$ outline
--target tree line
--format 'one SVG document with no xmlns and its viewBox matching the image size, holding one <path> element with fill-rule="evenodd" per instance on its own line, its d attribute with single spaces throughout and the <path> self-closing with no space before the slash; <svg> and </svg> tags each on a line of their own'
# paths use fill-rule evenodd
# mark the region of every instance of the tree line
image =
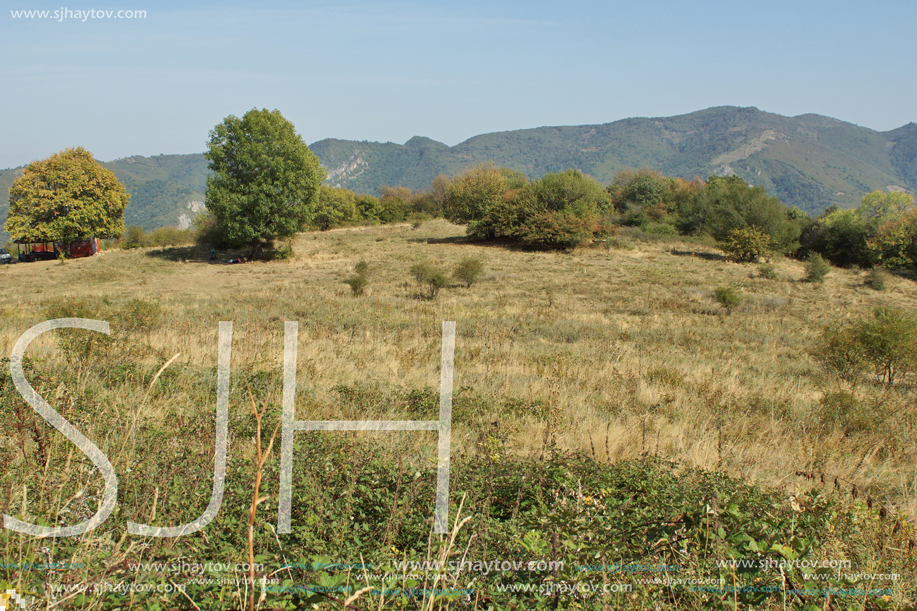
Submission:
<svg viewBox="0 0 917 611">
<path fill-rule="evenodd" d="M 876 191 L 865 196 L 860 207 L 853 210 L 828 209 L 815 218 L 735 176 L 688 180 L 670 177 L 649 169 L 619 172 L 608 186 L 576 170 L 549 173 L 533 181 L 517 171 L 488 164 L 475 166 L 453 176 L 438 175 L 427 188 L 413 191 L 402 186 L 381 186 L 376 197 L 325 185 L 326 172 L 292 125 L 279 111 L 252 109 L 242 117 L 228 116 L 210 132 L 206 156 L 211 171 L 206 190 L 207 212 L 197 218 L 197 240 L 216 247 L 248 245 L 257 258 L 263 245 L 311 228 L 324 230 L 353 224 L 417 222 L 439 217 L 465 226 L 468 236 L 478 239 L 500 239 L 538 248 L 566 248 L 611 238 L 623 226 L 637 227 L 648 234 L 708 236 L 735 261 L 754 261 L 773 252 L 805 257 L 815 252 L 837 265 L 883 266 L 893 269 L 917 269 L 917 209 L 908 193 Z M 10 191 L 10 212 L 4 228 L 17 240 L 73 242 L 92 237 L 116 238 L 124 232 L 123 215 L 129 196 L 114 175 L 97 164 L 85 149 L 71 149 L 29 165 Z M 132 228 L 126 243 L 142 245 L 141 236 Z"/>
</svg>

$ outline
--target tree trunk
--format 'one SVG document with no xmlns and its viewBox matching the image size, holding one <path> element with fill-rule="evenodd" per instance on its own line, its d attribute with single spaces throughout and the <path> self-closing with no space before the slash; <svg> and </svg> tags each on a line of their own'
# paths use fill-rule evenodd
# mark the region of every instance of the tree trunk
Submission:
<svg viewBox="0 0 917 611">
<path fill-rule="evenodd" d="M 262 244 L 260 240 L 255 240 L 252 245 L 252 251 L 250 255 L 249 259 L 253 261 L 256 260 L 260 260 L 263 256 L 263 248 Z"/>
</svg>

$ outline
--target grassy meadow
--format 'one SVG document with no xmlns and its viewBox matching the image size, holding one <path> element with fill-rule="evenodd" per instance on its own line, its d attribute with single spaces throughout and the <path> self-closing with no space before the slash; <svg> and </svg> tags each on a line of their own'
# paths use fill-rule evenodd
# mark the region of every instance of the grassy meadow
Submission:
<svg viewBox="0 0 917 611">
<path fill-rule="evenodd" d="M 810 354 L 825 326 L 869 316 L 875 307 L 917 308 L 917 284 L 889 275 L 884 292 L 868 287 L 865 270 L 833 269 L 823 283 L 806 282 L 803 262 L 774 259 L 775 278 L 765 278 L 756 265 L 730 263 L 711 245 L 625 231 L 605 244 L 566 252 L 530 250 L 464 239 L 464 228 L 438 220 L 421 225 L 377 226 L 299 234 L 290 259 L 235 265 L 213 264 L 199 247 L 109 251 L 89 259 L 0 266 L 0 356 L 8 358 L 18 337 L 36 323 L 63 316 L 108 320 L 113 333 L 57 332 L 41 335 L 27 351 L 26 374 L 34 389 L 108 455 L 119 477 L 118 506 L 103 526 L 76 538 L 42 539 L 0 530 L 0 586 L 27 593 L 41 609 L 298 609 L 853 609 L 906 608 L 917 600 L 914 516 L 917 512 L 917 385 L 907 376 L 888 386 L 865 380 L 854 386 L 827 374 Z M 94 465 L 20 399 L 4 359 L 0 379 L 0 452 L 3 513 L 34 523 L 70 525 L 95 513 L 104 485 Z M 265 452 L 280 415 L 284 321 L 299 321 L 296 417 L 300 420 L 436 420 L 442 321 L 456 321 L 450 520 L 458 519 L 450 537 L 431 534 L 437 456 L 435 432 L 296 433 L 292 535 L 276 534 L 279 434 L 271 453 Z M 190 522 L 204 511 L 212 489 L 218 321 L 233 321 L 229 464 L 223 503 L 216 520 L 196 534 L 166 540 L 126 534 L 127 520 L 163 526 Z M 408 270 L 423 261 L 451 273 L 461 258 L 480 257 L 485 274 L 469 288 L 456 281 L 430 299 Z M 409 570 L 397 562 L 437 560 L 564 562 L 547 571 Z M 172 570 L 172 564 L 249 563 L 262 565 L 252 585 L 248 570 Z M 368 263 L 366 291 L 355 297 L 346 281 L 360 260 Z M 728 311 L 712 297 L 718 287 L 732 287 L 743 299 Z M 800 568 L 802 562 L 847 562 L 848 570 Z M 250 540 L 248 523 L 257 473 L 261 489 Z M 756 567 L 727 567 L 723 561 L 754 558 Z M 26 563 L 70 563 L 66 569 L 24 567 Z M 652 584 L 662 565 L 679 567 Z"/>
</svg>

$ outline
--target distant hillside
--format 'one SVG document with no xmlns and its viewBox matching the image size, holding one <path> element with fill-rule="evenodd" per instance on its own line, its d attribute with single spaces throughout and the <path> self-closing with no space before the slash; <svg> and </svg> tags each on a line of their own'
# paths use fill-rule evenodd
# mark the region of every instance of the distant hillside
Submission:
<svg viewBox="0 0 917 611">
<path fill-rule="evenodd" d="M 621 169 L 646 167 L 689 179 L 698 176 L 736 174 L 754 185 L 762 185 L 786 203 L 814 213 L 834 204 L 844 207 L 855 207 L 866 192 L 896 186 L 917 191 L 917 125 L 912 123 L 892 131 L 882 133 L 826 117 L 811 114 L 790 118 L 750 108 L 720 107 L 669 118 L 633 118 L 600 125 L 537 128 L 479 135 L 452 147 L 418 136 L 401 145 L 324 139 L 310 146 L 329 170 L 330 184 L 370 193 L 383 184 L 422 188 L 438 173 L 450 175 L 478 162 L 490 161 L 522 172 L 533 179 L 550 172 L 577 168 L 607 184 Z"/>
<path fill-rule="evenodd" d="M 426 187 L 439 172 L 451 176 L 472 165 L 489 161 L 521 171 L 531 178 L 575 167 L 608 184 L 621 169 L 648 167 L 686 178 L 736 174 L 754 185 L 762 185 L 785 202 L 814 214 L 831 205 L 854 208 L 867 191 L 897 187 L 917 192 L 917 125 L 912 123 L 888 132 L 879 132 L 823 116 L 808 114 L 790 118 L 750 108 L 719 107 L 668 118 L 633 118 L 600 125 L 545 127 L 479 135 L 452 147 L 424 137 L 414 137 L 404 144 L 326 139 L 309 146 L 329 172 L 329 184 L 375 195 L 380 185 L 402 185 L 416 190 Z M 163 225 L 184 226 L 202 209 L 208 169 L 203 154 L 146 157 L 136 156 L 105 163 L 133 194 L 124 222 L 150 230 Z M 6 219 L 9 187 L 23 168 L 0 171 L 0 219 Z"/>
</svg>

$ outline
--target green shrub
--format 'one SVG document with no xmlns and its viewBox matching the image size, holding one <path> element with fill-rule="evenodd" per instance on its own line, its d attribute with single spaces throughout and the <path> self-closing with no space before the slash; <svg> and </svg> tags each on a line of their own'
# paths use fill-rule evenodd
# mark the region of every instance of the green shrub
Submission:
<svg viewBox="0 0 917 611">
<path fill-rule="evenodd" d="M 363 295 L 368 284 L 369 265 L 365 260 L 361 260 L 355 265 L 354 274 L 349 277 L 345 281 L 351 288 L 353 296 L 358 296 Z"/>
<path fill-rule="evenodd" d="M 742 227 L 729 230 L 724 240 L 719 242 L 719 248 L 724 251 L 729 259 L 738 262 L 755 262 L 760 257 L 765 257 L 771 250 L 771 237 L 761 230 L 755 227 Z"/>
<path fill-rule="evenodd" d="M 886 291 L 886 277 L 884 272 L 878 268 L 873 268 L 867 275 L 865 284 L 876 291 Z"/>
<path fill-rule="evenodd" d="M 673 226 L 667 223 L 655 222 L 647 222 L 643 227 L 644 231 L 649 234 L 663 236 L 674 236 L 678 235 L 677 232 Z"/>
<path fill-rule="evenodd" d="M 854 328 L 848 327 L 833 326 L 824 329 L 815 347 L 811 351 L 812 356 L 826 369 L 844 380 L 855 381 L 860 375 L 866 359 Z"/>
<path fill-rule="evenodd" d="M 430 299 L 434 299 L 442 288 L 447 288 L 449 285 L 449 279 L 441 270 L 436 270 L 427 278 L 426 283 L 430 292 Z"/>
<path fill-rule="evenodd" d="M 887 308 L 877 308 L 870 319 L 860 320 L 850 325 L 830 327 L 824 330 L 812 354 L 827 369 L 844 379 L 855 381 L 863 372 L 871 370 L 877 382 L 883 382 L 888 386 L 892 385 L 898 375 L 917 371 L 917 316 L 913 313 Z"/>
<path fill-rule="evenodd" d="M 430 299 L 434 299 L 440 290 L 449 286 L 449 278 L 438 268 L 432 262 L 422 262 L 416 264 L 410 268 L 410 273 L 420 285 L 428 290 Z"/>
<path fill-rule="evenodd" d="M 195 240 L 195 233 L 190 230 L 184 230 L 169 226 L 157 228 L 147 235 L 142 246 L 164 247 L 169 246 L 181 246 L 193 244 Z"/>
<path fill-rule="evenodd" d="M 419 284 L 424 284 L 434 271 L 434 266 L 428 262 L 422 262 L 414 265 L 409 270 L 411 274 Z"/>
<path fill-rule="evenodd" d="M 373 222 L 378 222 L 382 212 L 382 208 L 377 197 L 370 195 L 357 195 L 355 199 L 355 204 L 358 210 L 359 215 L 364 221 Z"/>
<path fill-rule="evenodd" d="M 595 235 L 597 220 L 594 216 L 579 217 L 574 214 L 565 212 L 544 212 L 529 215 L 517 232 L 518 238 L 525 244 L 550 248 L 571 248 L 587 242 Z"/>
<path fill-rule="evenodd" d="M 612 209 L 607 192 L 598 182 L 576 170 L 547 174 L 534 183 L 527 184 L 525 177 L 517 172 L 481 164 L 459 175 L 451 182 L 444 205 L 445 217 L 455 223 L 467 225 L 467 234 L 477 238 L 510 238 L 529 245 L 550 248 L 564 248 L 578 245 L 601 235 L 606 229 L 600 219 Z"/>
<path fill-rule="evenodd" d="M 146 233 L 142 227 L 134 225 L 127 228 L 126 232 L 121 239 L 123 248 L 128 249 L 133 249 L 138 248 L 144 245 L 146 240 Z"/>
<path fill-rule="evenodd" d="M 770 264 L 763 264 L 758 266 L 758 271 L 760 277 L 770 280 L 777 280 L 778 276 L 775 265 Z"/>
<path fill-rule="evenodd" d="M 619 172 L 607 189 L 612 205 L 619 211 L 624 212 L 628 209 L 646 210 L 662 203 L 669 188 L 669 181 L 659 172 L 644 168 L 636 172 L 630 171 Z"/>
<path fill-rule="evenodd" d="M 827 425 L 835 425 L 841 427 L 846 434 L 873 430 L 881 420 L 881 416 L 875 409 L 871 409 L 856 397 L 854 393 L 842 390 L 826 393 L 820 402 L 822 408 L 820 413 L 822 424 Z"/>
<path fill-rule="evenodd" d="M 897 374 L 917 371 L 917 317 L 912 313 L 884 307 L 875 309 L 873 318 L 862 321 L 855 326 L 857 338 L 863 349 L 866 360 L 872 367 L 877 381 L 883 381 L 888 385 L 892 384 Z"/>
<path fill-rule="evenodd" d="M 295 254 L 291 242 L 287 242 L 279 248 L 275 250 L 271 253 L 271 258 L 274 260 L 284 260 L 293 258 Z"/>
<path fill-rule="evenodd" d="M 364 275 L 355 274 L 347 278 L 346 282 L 351 288 L 353 296 L 359 296 L 364 294 L 368 281 Z"/>
<path fill-rule="evenodd" d="M 313 207 L 310 225 L 324 230 L 355 222 L 361 218 L 361 213 L 357 205 L 355 194 L 349 190 L 321 185 L 318 200 Z"/>
<path fill-rule="evenodd" d="M 805 265 L 806 275 L 806 280 L 815 283 L 821 283 L 831 270 L 831 265 L 820 255 L 816 253 L 811 253 L 808 258 Z"/>
<path fill-rule="evenodd" d="M 410 206 L 412 195 L 410 190 L 405 187 L 399 186 L 395 187 L 383 186 L 379 188 L 380 197 L 379 200 L 379 218 L 382 223 L 387 224 L 395 223 L 404 221 Z"/>
<path fill-rule="evenodd" d="M 867 239 L 875 231 L 871 223 L 855 210 L 832 210 L 828 209 L 819 219 L 808 226 L 800 237 L 800 243 L 805 251 L 817 253 L 823 256 L 834 264 L 842 267 L 855 264 L 866 264 L 869 259 Z"/>
<path fill-rule="evenodd" d="M 760 185 L 753 187 L 737 176 L 723 177 L 710 176 L 703 187 L 695 191 L 693 196 L 680 207 L 676 225 L 680 232 L 691 234 L 709 234 L 722 243 L 732 230 L 748 227 L 754 227 L 769 236 L 773 247 L 782 252 L 796 249 L 805 218 L 800 218 L 798 212 L 782 204 L 778 198 L 769 195 L 764 187 Z"/>
<path fill-rule="evenodd" d="M 714 292 L 714 297 L 717 302 L 729 311 L 738 306 L 744 301 L 744 297 L 737 291 L 731 287 L 718 287 Z"/>
<path fill-rule="evenodd" d="M 208 211 L 198 215 L 194 220 L 194 237 L 197 244 L 201 246 L 205 246 L 222 249 L 227 247 L 238 246 L 238 244 L 234 244 L 228 239 L 216 220 L 210 212 Z"/>
<path fill-rule="evenodd" d="M 917 269 L 917 208 L 911 208 L 897 218 L 891 218 L 878 227 L 875 237 L 866 241 L 872 259 L 880 262 L 890 269 L 906 269 L 913 270 Z"/>
<path fill-rule="evenodd" d="M 470 288 L 475 281 L 483 274 L 483 263 L 479 257 L 464 257 L 455 269 L 453 276 L 459 281 L 465 283 L 466 287 Z"/>
</svg>

